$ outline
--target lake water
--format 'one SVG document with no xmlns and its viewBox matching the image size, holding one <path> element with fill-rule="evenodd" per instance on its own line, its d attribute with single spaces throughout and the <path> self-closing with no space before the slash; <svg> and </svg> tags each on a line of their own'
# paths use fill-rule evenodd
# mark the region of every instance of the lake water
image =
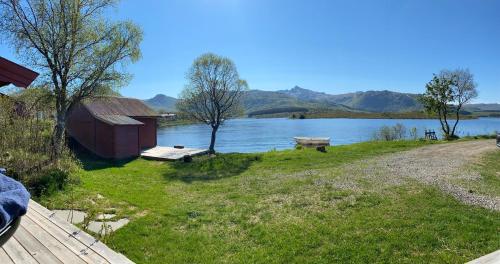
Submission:
<svg viewBox="0 0 500 264">
<path fill-rule="evenodd" d="M 331 145 L 342 145 L 371 140 L 375 132 L 384 125 L 391 126 L 401 122 L 408 130 L 414 127 L 418 128 L 418 132 L 422 137 L 425 129 L 433 129 L 440 135 L 439 120 L 387 119 L 294 119 L 280 118 L 258 119 L 246 118 L 229 120 L 217 131 L 216 150 L 220 152 L 263 152 L 275 149 L 279 150 L 293 148 L 295 144 L 293 137 L 297 136 L 316 137 L 331 137 Z M 208 148 L 211 130 L 209 126 L 202 124 L 194 124 L 158 129 L 158 145 L 163 146 L 183 145 L 187 147 L 202 148 Z M 459 136 L 489 134 L 500 130 L 500 118 L 481 118 L 472 120 L 461 120 L 457 129 Z"/>
</svg>

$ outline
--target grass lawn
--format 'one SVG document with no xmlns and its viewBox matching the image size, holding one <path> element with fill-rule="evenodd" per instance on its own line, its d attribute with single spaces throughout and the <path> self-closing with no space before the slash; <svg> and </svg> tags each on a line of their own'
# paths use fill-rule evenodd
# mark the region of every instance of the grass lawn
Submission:
<svg viewBox="0 0 500 264">
<path fill-rule="evenodd" d="M 496 151 L 483 158 L 483 160 L 479 164 L 475 164 L 471 167 L 476 171 L 478 171 L 481 177 L 477 180 L 473 180 L 465 182 L 461 182 L 461 185 L 466 188 L 482 194 L 500 197 L 500 152 Z"/>
<path fill-rule="evenodd" d="M 192 163 L 147 161 L 142 159 L 119 163 L 112 163 L 88 159 L 82 159 L 85 169 L 79 173 L 81 183 L 70 190 L 42 199 L 43 204 L 52 208 L 68 207 L 68 202 L 86 210 L 106 208 L 132 219 L 131 223 L 114 233 L 105 243 L 138 263 L 321 263 L 432 263 L 462 263 L 500 248 L 500 213 L 464 205 L 436 189 L 413 182 L 381 190 L 354 191 L 331 184 L 340 173 L 343 165 L 366 158 L 417 147 L 429 143 L 421 142 L 369 142 L 345 146 L 329 147 L 326 154 L 311 149 L 269 152 L 257 154 L 223 154 L 211 159 L 205 157 L 195 158 Z M 490 169 L 494 173 L 500 170 L 498 164 Z M 498 188 L 499 183 L 497 178 L 491 181 Z"/>
</svg>

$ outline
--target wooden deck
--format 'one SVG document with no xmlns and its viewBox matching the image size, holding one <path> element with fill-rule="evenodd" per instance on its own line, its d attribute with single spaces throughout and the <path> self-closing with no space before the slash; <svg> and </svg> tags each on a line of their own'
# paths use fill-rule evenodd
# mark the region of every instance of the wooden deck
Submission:
<svg viewBox="0 0 500 264">
<path fill-rule="evenodd" d="M 19 227 L 13 237 L 5 244 L 0 249 L 0 264 L 27 263 L 69 263 L 74 264 L 97 263 L 134 263 L 122 255 L 113 251 L 104 244 L 67 222 L 58 218 L 50 211 L 44 207 L 33 201 L 30 201 L 28 212 L 22 219 Z"/>
<path fill-rule="evenodd" d="M 169 147 L 158 146 L 153 148 L 145 150 L 141 152 L 141 157 L 158 160 L 179 160 L 186 156 L 193 156 L 200 155 L 208 153 L 208 150 L 204 149 L 186 148 L 180 149 Z"/>
</svg>

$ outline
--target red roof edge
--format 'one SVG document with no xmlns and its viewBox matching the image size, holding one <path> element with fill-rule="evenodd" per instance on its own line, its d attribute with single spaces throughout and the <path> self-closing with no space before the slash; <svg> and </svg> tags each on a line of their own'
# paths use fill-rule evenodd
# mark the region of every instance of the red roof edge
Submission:
<svg viewBox="0 0 500 264">
<path fill-rule="evenodd" d="M 38 73 L 27 68 L 17 64 L 2 57 L 0 57 L 0 87 L 5 85 L 12 84 L 18 87 L 26 88 L 38 77 Z"/>
</svg>

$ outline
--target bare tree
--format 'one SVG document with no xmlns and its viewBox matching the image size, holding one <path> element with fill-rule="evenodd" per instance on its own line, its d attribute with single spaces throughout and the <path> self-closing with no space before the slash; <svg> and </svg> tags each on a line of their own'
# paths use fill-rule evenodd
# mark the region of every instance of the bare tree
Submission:
<svg viewBox="0 0 500 264">
<path fill-rule="evenodd" d="M 458 69 L 453 71 L 445 70 L 441 71 L 439 75 L 434 75 L 433 79 L 426 85 L 426 91 L 420 98 L 420 100 L 428 112 L 437 114 L 441 125 L 441 127 L 446 139 L 453 139 L 457 137 L 455 134 L 457 126 L 460 120 L 460 113 L 464 105 L 469 102 L 478 95 L 473 76 L 468 70 Z M 447 119 L 454 114 L 455 118 L 455 123 L 451 127 Z"/>
<path fill-rule="evenodd" d="M 67 112 L 72 106 L 84 99 L 95 95 L 103 91 L 115 88 L 123 84 L 128 79 L 128 75 L 123 72 L 123 68 L 127 63 L 134 62 L 140 58 L 140 52 L 139 45 L 142 39 L 142 32 L 137 26 L 130 22 L 110 22 L 103 17 L 103 12 L 115 4 L 116 0 L 0 0 L 0 30 L 14 48 L 19 56 L 29 64 L 41 71 L 40 80 L 49 84 L 54 95 L 56 108 L 56 122 L 52 138 L 53 150 L 53 155 L 56 159 L 60 157 L 64 137 Z"/>
<path fill-rule="evenodd" d="M 177 106 L 180 111 L 185 113 L 192 118 L 208 125 L 212 128 L 211 138 L 209 150 L 210 153 L 215 153 L 215 146 L 216 134 L 219 128 L 223 123 L 227 119 L 241 114 L 240 100 L 243 93 L 248 87 L 246 81 L 240 79 L 235 65 L 230 59 L 209 53 L 203 55 L 196 59 L 187 74 L 187 79 L 189 83 L 181 94 L 179 102 Z"/>
</svg>

